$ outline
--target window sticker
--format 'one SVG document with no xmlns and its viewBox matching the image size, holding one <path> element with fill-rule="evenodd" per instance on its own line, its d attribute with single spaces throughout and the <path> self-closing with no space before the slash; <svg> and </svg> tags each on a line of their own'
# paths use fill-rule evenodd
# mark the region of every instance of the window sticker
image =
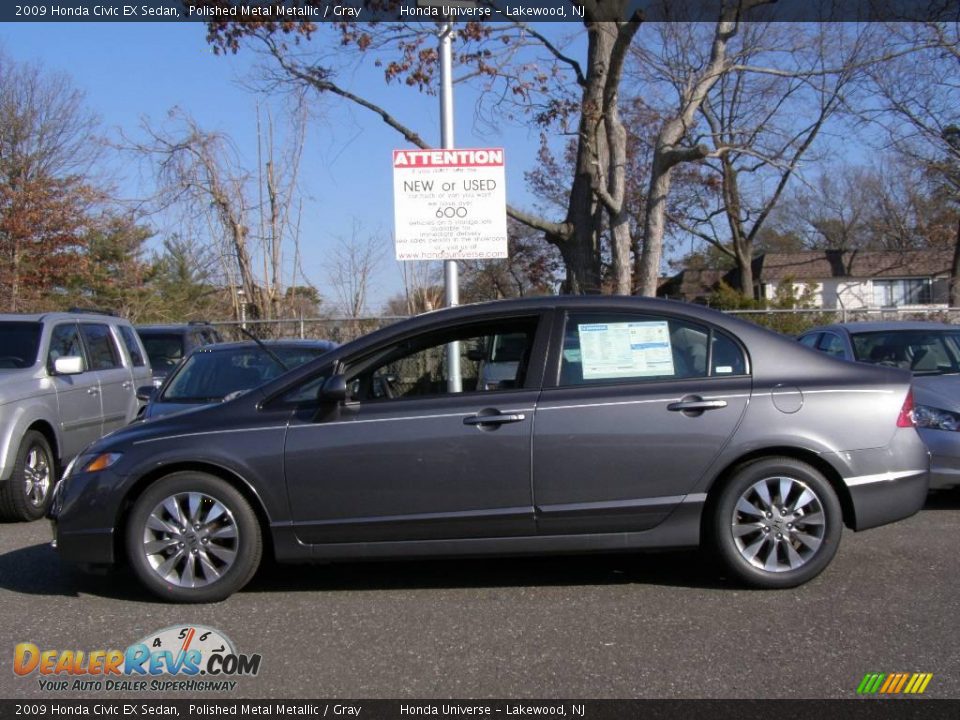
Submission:
<svg viewBox="0 0 960 720">
<path fill-rule="evenodd" d="M 643 322 L 598 323 L 578 325 L 584 380 L 674 375 L 674 369 L 668 321 L 650 321 Z"/>
</svg>

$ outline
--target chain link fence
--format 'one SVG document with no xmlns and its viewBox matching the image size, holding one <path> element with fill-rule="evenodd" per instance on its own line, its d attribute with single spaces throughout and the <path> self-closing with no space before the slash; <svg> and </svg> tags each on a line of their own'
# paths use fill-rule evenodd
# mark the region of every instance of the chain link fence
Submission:
<svg viewBox="0 0 960 720">
<path fill-rule="evenodd" d="M 874 322 L 883 321 L 926 321 L 950 323 L 960 323 L 960 308 L 944 308 L 889 307 L 881 308 L 839 309 L 834 310 L 816 309 L 729 310 L 724 312 L 788 335 L 797 335 L 811 328 L 827 324 L 866 321 Z"/>
<path fill-rule="evenodd" d="M 723 312 L 788 335 L 797 335 L 813 327 L 841 322 L 866 321 L 900 321 L 921 320 L 960 324 L 960 308 L 911 308 L 813 309 L 727 310 Z M 211 322 L 226 340 L 245 340 L 250 339 L 240 330 L 241 326 L 260 339 L 324 339 L 342 343 L 407 318 L 403 316 L 384 315 L 355 318 L 343 317 L 232 321 L 217 321 Z"/>
<path fill-rule="evenodd" d="M 346 342 L 401 320 L 407 316 L 380 316 L 372 317 L 346 318 L 342 317 L 231 321 L 213 321 L 209 324 L 214 326 L 226 341 L 242 341 L 250 339 L 240 328 L 244 328 L 259 339 L 322 339 L 342 343 Z"/>
</svg>

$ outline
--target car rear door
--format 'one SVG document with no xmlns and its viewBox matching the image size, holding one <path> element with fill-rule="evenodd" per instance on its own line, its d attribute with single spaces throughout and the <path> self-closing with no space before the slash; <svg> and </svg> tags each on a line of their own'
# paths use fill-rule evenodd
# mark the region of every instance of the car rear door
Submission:
<svg viewBox="0 0 960 720">
<path fill-rule="evenodd" d="M 359 542 L 532 535 L 535 531 L 531 490 L 531 444 L 534 412 L 540 388 L 549 322 L 534 314 L 475 324 L 437 327 L 392 341 L 342 363 L 351 398 L 338 409 L 310 403 L 324 378 L 318 378 L 295 392 L 289 401 L 307 401 L 297 408 L 287 433 L 284 468 L 297 537 L 305 543 Z M 494 389 L 479 389 L 479 359 L 492 338 L 505 333 L 525 335 L 524 355 L 513 378 L 503 378 Z M 446 348 L 456 341 L 462 378 L 462 391 L 451 390 Z"/>
<path fill-rule="evenodd" d="M 80 328 L 87 350 L 90 371 L 96 376 L 99 382 L 102 414 L 101 434 L 106 434 L 128 423 L 136 414 L 136 399 L 132 373 L 123 364 L 121 352 L 109 325 L 105 323 L 81 322 Z"/>
<path fill-rule="evenodd" d="M 561 533 L 639 531 L 655 526 L 686 499 L 689 493 L 734 433 L 749 400 L 751 385 L 747 355 L 735 339 L 716 328 L 674 316 L 626 312 L 574 312 L 562 319 L 537 412 L 533 451 L 533 482 L 538 531 L 546 534 Z"/>
</svg>

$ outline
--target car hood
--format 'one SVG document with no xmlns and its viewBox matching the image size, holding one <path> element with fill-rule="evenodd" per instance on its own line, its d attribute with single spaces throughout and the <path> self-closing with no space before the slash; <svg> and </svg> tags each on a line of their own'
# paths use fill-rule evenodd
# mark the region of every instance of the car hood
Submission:
<svg viewBox="0 0 960 720">
<path fill-rule="evenodd" d="M 146 407 L 143 417 L 144 421 L 179 413 L 201 410 L 221 403 L 189 403 L 167 402 L 150 402 Z"/>
<path fill-rule="evenodd" d="M 916 404 L 927 405 L 960 413 L 960 375 L 932 375 L 930 376 L 917 376 L 913 377 L 914 399 Z"/>
<path fill-rule="evenodd" d="M 122 451 L 123 446 L 142 441 L 185 434 L 195 434 L 199 431 L 228 427 L 234 422 L 243 422 L 243 418 L 249 418 L 251 412 L 255 413 L 257 404 L 264 398 L 258 390 L 252 390 L 233 400 L 199 407 L 190 404 L 191 412 L 177 412 L 150 419 L 140 419 L 100 439 L 88 447 L 84 453 Z"/>
<path fill-rule="evenodd" d="M 6 369 L 0 370 L 0 405 L 18 401 L 32 395 L 36 395 L 38 390 L 36 376 L 36 371 L 33 367 L 24 369 Z"/>
</svg>

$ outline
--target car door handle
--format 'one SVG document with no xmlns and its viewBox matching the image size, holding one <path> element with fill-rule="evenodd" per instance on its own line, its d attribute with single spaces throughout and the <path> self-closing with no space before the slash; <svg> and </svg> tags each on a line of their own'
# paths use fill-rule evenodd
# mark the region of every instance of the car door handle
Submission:
<svg viewBox="0 0 960 720">
<path fill-rule="evenodd" d="M 130 389 L 134 386 L 133 385 L 131 381 L 124 381 L 122 384 L 122 388 L 125 389 Z"/>
<path fill-rule="evenodd" d="M 463 424 L 472 426 L 493 425 L 497 425 L 518 422 L 525 420 L 525 413 L 508 413 L 504 414 L 474 415 L 463 418 Z"/>
<path fill-rule="evenodd" d="M 96 395 L 100 392 L 99 388 L 94 387 L 90 387 L 86 391 L 88 395 Z"/>
<path fill-rule="evenodd" d="M 727 407 L 728 403 L 723 400 L 684 400 L 667 405 L 667 410 L 672 411 L 701 412 L 706 410 L 721 409 Z"/>
</svg>

